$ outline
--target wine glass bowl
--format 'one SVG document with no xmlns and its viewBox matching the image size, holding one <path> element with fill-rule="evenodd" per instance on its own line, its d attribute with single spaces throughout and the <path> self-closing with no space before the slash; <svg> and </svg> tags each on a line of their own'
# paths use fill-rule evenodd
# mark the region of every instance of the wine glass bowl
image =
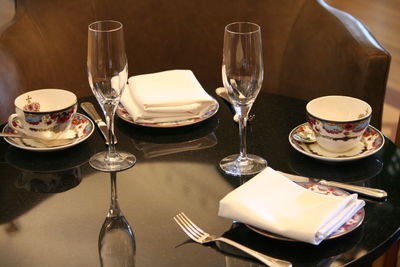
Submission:
<svg viewBox="0 0 400 267">
<path fill-rule="evenodd" d="M 88 36 L 87 67 L 89 84 L 104 113 L 108 130 L 109 143 L 108 150 L 94 155 L 89 162 L 92 167 L 98 170 L 105 171 L 120 171 L 131 167 L 135 164 L 136 160 L 135 156 L 128 152 L 116 151 L 114 139 L 114 116 L 122 94 L 127 84 L 128 72 L 128 65 L 124 42 L 123 26 L 121 22 L 110 20 L 92 22 L 88 28 Z"/>
<path fill-rule="evenodd" d="M 261 30 L 259 25 L 248 22 L 234 22 L 225 27 L 223 52 L 222 75 L 223 84 L 227 91 L 229 97 L 239 119 L 240 153 L 231 155 L 221 160 L 220 167 L 225 173 L 236 176 L 250 175 L 258 173 L 267 166 L 266 160 L 261 157 L 247 153 L 246 132 L 247 121 L 249 112 L 262 86 L 264 72 L 262 52 Z"/>
</svg>

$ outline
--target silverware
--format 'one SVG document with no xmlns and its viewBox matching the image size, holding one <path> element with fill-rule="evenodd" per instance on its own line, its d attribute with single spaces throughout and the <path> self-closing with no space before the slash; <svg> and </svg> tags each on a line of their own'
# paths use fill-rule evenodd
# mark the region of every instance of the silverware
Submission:
<svg viewBox="0 0 400 267">
<path fill-rule="evenodd" d="M 291 180 L 297 182 L 311 182 L 329 186 L 331 186 L 347 190 L 356 193 L 366 196 L 367 196 L 379 199 L 383 199 L 387 197 L 387 192 L 383 190 L 379 189 L 360 186 L 347 184 L 339 182 L 333 181 L 329 181 L 321 179 L 309 178 L 307 177 L 290 174 L 279 171 L 278 172 L 280 173 Z"/>
<path fill-rule="evenodd" d="M 300 142 L 307 143 L 315 143 L 316 141 L 316 137 L 314 132 L 311 128 L 307 127 L 303 127 L 304 129 L 304 131 L 300 132 L 296 132 L 292 135 L 294 139 Z"/>
<path fill-rule="evenodd" d="M 216 94 L 227 102 L 231 105 L 232 105 L 231 101 L 229 97 L 225 88 L 224 87 L 220 87 L 215 89 Z M 248 121 L 252 121 L 256 115 L 252 114 L 248 116 Z M 238 116 L 236 113 L 233 118 L 234 121 L 237 122 L 238 122 Z M 233 109 L 232 107 L 233 112 L 236 112 Z"/>
<path fill-rule="evenodd" d="M 218 241 L 226 243 L 239 249 L 245 252 L 259 260 L 269 266 L 274 266 L 289 267 L 293 265 L 290 262 L 274 258 L 263 254 L 253 250 L 238 243 L 229 239 L 222 237 L 218 237 L 205 232 L 195 224 L 182 212 L 173 217 L 176 222 L 181 228 L 190 238 L 196 242 L 201 244 Z"/>
<path fill-rule="evenodd" d="M 72 143 L 70 142 L 74 140 L 77 138 L 73 137 L 69 138 L 51 139 L 46 139 L 30 136 L 29 136 L 22 134 L 2 133 L 0 133 L 0 137 L 6 137 L 17 138 L 34 140 L 34 141 L 46 146 L 47 147 L 54 147 L 66 145 Z"/>
<path fill-rule="evenodd" d="M 95 122 L 97 125 L 105 140 L 107 145 L 109 145 L 109 142 L 107 130 L 107 126 L 105 122 L 103 121 L 101 117 L 97 112 L 93 104 L 89 102 L 82 102 L 80 106 Z M 115 135 L 114 136 L 114 141 L 115 145 L 117 143 L 117 139 Z"/>
</svg>

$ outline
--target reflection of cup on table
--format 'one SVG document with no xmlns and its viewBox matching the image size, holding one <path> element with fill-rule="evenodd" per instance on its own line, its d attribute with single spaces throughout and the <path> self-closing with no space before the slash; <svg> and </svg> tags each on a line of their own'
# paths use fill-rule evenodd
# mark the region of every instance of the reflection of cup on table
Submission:
<svg viewBox="0 0 400 267">
<path fill-rule="evenodd" d="M 9 126 L 15 130 L 26 135 L 44 139 L 56 139 L 68 130 L 71 126 L 73 117 L 77 110 L 77 98 L 74 93 L 60 89 L 41 89 L 38 90 L 27 92 L 17 97 L 14 102 L 16 112 L 9 117 L 8 122 Z"/>
<path fill-rule="evenodd" d="M 371 118 L 372 109 L 368 103 L 356 98 L 345 96 L 323 96 L 310 101 L 306 107 L 306 112 L 308 123 L 316 135 L 316 142 L 323 148 L 332 152 L 343 152 L 349 150 L 357 145 L 360 141 L 364 132 L 368 126 Z"/>
<path fill-rule="evenodd" d="M 77 147 L 67 150 L 36 154 L 38 152 L 26 151 L 10 147 L 5 154 L 5 159 L 7 163 L 18 171 L 14 174 L 15 184 L 16 188 L 22 188 L 30 192 L 43 193 L 58 193 L 67 191 L 79 185 L 82 179 L 82 173 L 81 166 L 87 162 L 94 151 L 87 146 Z"/>
</svg>

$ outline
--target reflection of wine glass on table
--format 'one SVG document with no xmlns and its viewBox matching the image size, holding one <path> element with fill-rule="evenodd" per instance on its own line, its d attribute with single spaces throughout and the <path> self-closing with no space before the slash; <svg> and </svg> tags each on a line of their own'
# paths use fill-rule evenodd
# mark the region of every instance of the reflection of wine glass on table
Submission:
<svg viewBox="0 0 400 267">
<path fill-rule="evenodd" d="M 105 21 L 98 21 L 90 24 L 88 32 L 88 42 L 87 61 L 88 77 L 90 86 L 105 115 L 110 143 L 108 147 L 108 151 L 97 153 L 89 161 L 93 168 L 103 171 L 118 171 L 126 169 L 133 166 L 136 161 L 135 156 L 126 152 L 116 151 L 114 139 L 114 116 L 123 91 L 127 83 L 128 71 L 128 64 L 124 44 L 123 27 L 121 23 L 116 21 L 107 20 Z"/>
<path fill-rule="evenodd" d="M 111 180 L 111 204 L 106 218 L 100 231 L 98 245 L 101 266 L 104 267 L 108 266 L 113 267 L 131 267 L 135 266 L 135 255 L 136 247 L 134 235 L 128 222 L 122 213 L 118 203 L 116 179 L 116 172 L 110 172 Z"/>
<path fill-rule="evenodd" d="M 258 156 L 247 153 L 246 132 L 246 128 L 249 112 L 261 88 L 263 77 L 263 67 L 262 48 L 261 33 L 260 28 L 257 24 L 245 22 L 236 22 L 230 24 L 225 27 L 223 54 L 222 74 L 224 86 L 227 90 L 229 97 L 239 119 L 240 154 L 231 155 L 221 160 L 220 167 L 225 173 L 236 176 L 256 174 L 265 168 L 267 164 L 266 160 Z"/>
</svg>

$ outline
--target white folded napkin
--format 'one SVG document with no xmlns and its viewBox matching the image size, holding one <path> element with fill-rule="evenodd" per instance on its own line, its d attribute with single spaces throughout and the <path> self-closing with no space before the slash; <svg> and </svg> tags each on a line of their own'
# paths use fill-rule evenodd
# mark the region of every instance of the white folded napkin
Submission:
<svg viewBox="0 0 400 267">
<path fill-rule="evenodd" d="M 228 194 L 220 201 L 219 210 L 219 216 L 228 218 L 283 236 L 296 240 L 318 245 L 320 242 L 333 233 L 345 223 L 360 209 L 365 205 L 365 201 L 357 199 L 357 193 L 343 197 L 344 196 L 323 195 L 306 189 L 290 180 L 269 167 L 250 180 Z"/>
<path fill-rule="evenodd" d="M 122 95 L 121 102 L 136 123 L 146 123 L 171 122 L 195 118 L 204 115 L 216 102 L 202 87 L 191 70 L 171 70 L 156 73 L 140 75 L 129 78 L 129 85 Z"/>
</svg>

